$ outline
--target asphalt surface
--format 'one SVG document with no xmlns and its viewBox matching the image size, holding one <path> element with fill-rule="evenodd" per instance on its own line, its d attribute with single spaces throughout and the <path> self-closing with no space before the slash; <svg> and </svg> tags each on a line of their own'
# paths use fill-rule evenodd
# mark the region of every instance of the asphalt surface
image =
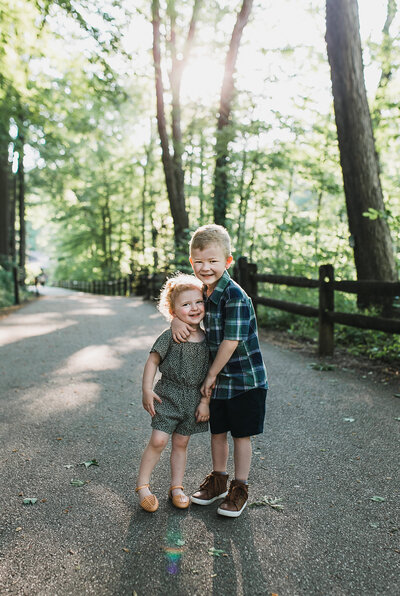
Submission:
<svg viewBox="0 0 400 596">
<path fill-rule="evenodd" d="M 249 596 L 277 594 L 281 596 L 341 595 L 394 596 L 400 594 L 400 488 L 399 475 L 400 387 L 383 383 L 373 375 L 341 368 L 325 372 L 312 367 L 319 359 L 262 343 L 270 380 L 265 433 L 253 439 L 254 456 L 250 482 L 250 503 L 262 502 L 265 497 L 280 499 L 281 511 L 268 505 L 249 506 L 238 520 L 217 517 L 215 505 L 178 511 L 166 500 L 169 483 L 169 448 L 153 474 L 152 488 L 160 500 L 160 509 L 153 515 L 140 510 L 133 489 L 142 451 L 150 435 L 150 419 L 141 406 L 141 375 L 150 345 L 167 324 L 152 304 L 137 298 L 104 297 L 47 289 L 47 295 L 0 320 L 0 477 L 0 595 L 188 595 Z M 208 435 L 191 438 L 185 484 L 188 493 L 194 491 L 211 466 Z M 35 504 L 23 504 L 28 498 L 37 499 Z M 83 465 L 95 459 L 99 465 Z"/>
</svg>

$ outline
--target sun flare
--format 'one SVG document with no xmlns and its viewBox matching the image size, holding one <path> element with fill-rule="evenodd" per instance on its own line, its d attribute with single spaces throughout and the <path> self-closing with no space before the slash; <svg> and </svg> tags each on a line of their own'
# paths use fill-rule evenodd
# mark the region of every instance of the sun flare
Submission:
<svg viewBox="0 0 400 596">
<path fill-rule="evenodd" d="M 189 62 L 184 72 L 182 80 L 182 94 L 184 98 L 190 101 L 200 101 L 205 103 L 209 103 L 219 95 L 221 87 L 223 75 L 223 65 L 214 60 L 210 57 L 202 57 Z"/>
</svg>

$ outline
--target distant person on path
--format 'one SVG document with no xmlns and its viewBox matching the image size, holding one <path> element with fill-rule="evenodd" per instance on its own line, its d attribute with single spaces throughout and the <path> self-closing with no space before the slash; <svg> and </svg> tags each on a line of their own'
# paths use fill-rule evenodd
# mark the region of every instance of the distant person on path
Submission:
<svg viewBox="0 0 400 596">
<path fill-rule="evenodd" d="M 143 406 L 149 413 L 152 418 L 152 432 L 150 440 L 142 456 L 136 487 L 141 507 L 148 512 L 156 511 L 159 505 L 157 497 L 151 493 L 149 486 L 151 474 L 172 434 L 172 447 L 170 460 L 171 470 L 171 486 L 168 494 L 174 506 L 184 510 L 190 505 L 190 498 L 184 494 L 182 485 L 186 464 L 188 444 L 191 434 L 208 431 L 209 409 L 208 399 L 201 396 L 200 389 L 209 368 L 209 350 L 205 340 L 205 335 L 199 325 L 204 317 L 205 310 L 201 282 L 192 275 L 179 274 L 167 280 L 160 293 L 159 310 L 170 321 L 174 316 L 191 327 L 186 343 L 173 342 L 171 328 L 164 331 L 154 343 L 144 369 L 142 385 L 143 395 Z M 153 389 L 154 379 L 158 368 L 163 375 Z"/>
<path fill-rule="evenodd" d="M 197 229 L 190 242 L 190 261 L 196 277 L 204 284 L 206 297 L 204 323 L 207 341 L 213 361 L 201 389 L 203 399 L 210 400 L 210 421 L 213 470 L 200 485 L 200 489 L 192 497 L 192 502 L 201 505 L 207 505 L 225 496 L 216 513 L 228 517 L 239 517 L 246 506 L 248 498 L 248 479 L 252 455 L 251 436 L 263 433 L 267 387 L 267 376 L 259 344 L 255 313 L 251 300 L 240 286 L 231 279 L 227 271 L 233 260 L 228 232 L 222 226 L 211 224 Z M 175 341 L 186 341 L 192 332 L 191 325 L 176 318 L 171 323 L 172 335 Z M 235 476 L 227 491 L 227 464 L 229 452 L 227 437 L 229 431 L 232 435 L 234 446 L 234 456 Z"/>
</svg>

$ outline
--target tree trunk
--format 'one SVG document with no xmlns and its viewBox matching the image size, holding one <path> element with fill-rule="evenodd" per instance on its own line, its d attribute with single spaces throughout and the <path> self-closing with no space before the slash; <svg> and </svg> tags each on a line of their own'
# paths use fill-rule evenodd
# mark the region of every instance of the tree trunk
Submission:
<svg viewBox="0 0 400 596">
<path fill-rule="evenodd" d="M 326 0 L 326 40 L 331 73 L 333 97 L 340 155 L 349 225 L 358 280 L 380 280 L 393 281 L 397 280 L 397 275 L 390 232 L 385 216 L 385 210 L 379 176 L 379 170 L 364 80 L 357 0 Z M 364 215 L 370 208 L 381 215 L 374 220 Z M 366 306 L 374 302 L 368 297 L 359 298 L 359 304 Z"/>
<path fill-rule="evenodd" d="M 171 34 L 170 43 L 172 63 L 170 78 L 172 101 L 172 134 L 173 152 L 171 153 L 166 121 L 164 99 L 164 90 L 161 67 L 160 30 L 160 19 L 159 0 L 152 0 L 153 50 L 157 107 L 157 122 L 162 152 L 162 160 L 170 208 L 174 224 L 174 239 L 177 252 L 186 239 L 189 222 L 185 204 L 184 183 L 184 174 L 182 162 L 183 147 L 182 143 L 180 97 L 181 82 L 182 76 L 193 42 L 197 17 L 200 6 L 202 0 L 194 0 L 193 12 L 188 34 L 181 59 L 177 57 L 175 33 L 175 20 L 176 16 L 174 3 L 170 3 L 168 7 L 171 21 Z"/>
<path fill-rule="evenodd" d="M 9 241 L 10 213 L 9 178 L 10 174 L 10 167 L 8 161 L 8 134 L 1 122 L 0 123 L 1 128 L 0 131 L 0 260 L 8 260 L 10 253 Z"/>
<path fill-rule="evenodd" d="M 233 137 L 233 131 L 231 130 L 230 121 L 232 106 L 234 95 L 234 73 L 243 30 L 248 21 L 252 8 L 253 0 L 243 0 L 242 8 L 239 13 L 233 30 L 225 64 L 224 77 L 221 90 L 218 122 L 217 123 L 216 146 L 216 163 L 214 175 L 214 220 L 217 224 L 225 226 L 229 194 L 228 175 L 227 171 L 228 163 L 228 146 Z"/>
<path fill-rule="evenodd" d="M 25 222 L 26 218 L 25 207 L 25 179 L 23 157 L 24 159 L 24 136 L 20 132 L 19 137 L 19 155 L 18 170 L 17 174 L 18 178 L 18 194 L 19 216 L 19 267 L 21 271 L 21 279 L 23 285 L 25 282 L 26 246 L 26 227 Z"/>
</svg>

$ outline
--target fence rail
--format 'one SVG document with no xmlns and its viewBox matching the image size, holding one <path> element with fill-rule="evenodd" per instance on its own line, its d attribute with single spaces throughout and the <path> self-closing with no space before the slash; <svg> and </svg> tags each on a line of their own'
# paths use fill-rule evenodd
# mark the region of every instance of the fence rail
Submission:
<svg viewBox="0 0 400 596">
<path fill-rule="evenodd" d="M 368 316 L 356 313 L 334 312 L 334 292 L 340 292 L 383 297 L 391 297 L 400 296 L 400 282 L 360 281 L 335 281 L 333 265 L 322 265 L 319 269 L 319 280 L 300 277 L 257 273 L 257 265 L 248 262 L 246 257 L 240 257 L 235 268 L 235 275 L 238 281 L 252 299 L 255 305 L 263 305 L 299 315 L 318 319 L 319 331 L 318 351 L 320 355 L 332 355 L 334 350 L 334 323 L 365 329 L 379 330 L 388 333 L 400 333 L 400 319 L 393 318 Z M 319 308 L 298 303 L 264 297 L 258 295 L 258 283 L 267 283 L 285 285 L 291 287 L 313 288 L 319 290 Z"/>
<path fill-rule="evenodd" d="M 249 263 L 246 257 L 240 257 L 235 265 L 234 277 L 251 297 L 256 307 L 262 305 L 299 315 L 318 319 L 318 351 L 320 355 L 332 355 L 334 350 L 334 323 L 365 329 L 379 330 L 388 333 L 400 333 L 400 319 L 368 316 L 356 313 L 338 312 L 334 310 L 334 292 L 339 292 L 375 295 L 389 297 L 400 296 L 400 282 L 359 281 L 335 281 L 333 265 L 322 265 L 319 269 L 319 279 L 292 276 L 258 273 L 256 264 Z M 114 280 L 98 281 L 59 281 L 56 285 L 64 288 L 97 294 L 127 296 L 134 294 L 142 296 L 146 299 L 155 299 L 157 295 L 169 272 L 161 272 L 150 274 L 146 269 L 137 274 Z M 319 300 L 318 307 L 258 295 L 258 287 L 259 283 L 266 283 L 318 290 Z"/>
</svg>

